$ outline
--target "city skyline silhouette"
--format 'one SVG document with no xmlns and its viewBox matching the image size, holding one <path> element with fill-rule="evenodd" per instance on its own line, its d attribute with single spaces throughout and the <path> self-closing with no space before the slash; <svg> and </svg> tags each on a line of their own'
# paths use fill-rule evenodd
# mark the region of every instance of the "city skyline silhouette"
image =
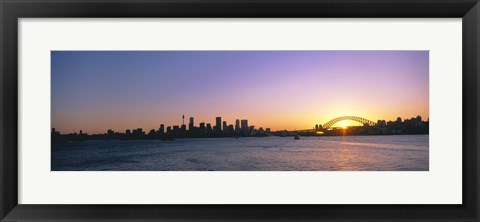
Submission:
<svg viewBox="0 0 480 222">
<path fill-rule="evenodd" d="M 145 139 L 149 140 L 151 139 L 172 140 L 176 138 L 202 138 L 241 137 L 292 136 L 337 136 L 360 135 L 388 135 L 411 134 L 429 134 L 429 118 L 425 121 L 419 114 L 415 117 L 405 119 L 398 117 L 394 120 L 377 120 L 376 122 L 357 116 L 344 116 L 335 118 L 323 124 L 316 124 L 311 129 L 279 130 L 273 131 L 268 127 L 256 126 L 253 124 L 249 124 L 248 119 L 236 119 L 233 125 L 220 117 L 215 117 L 214 124 L 202 122 L 196 124 L 194 117 L 188 117 L 188 126 L 185 122 L 185 115 L 182 115 L 182 124 L 169 126 L 164 124 L 159 124 L 159 128 L 150 130 L 141 128 L 126 129 L 122 132 L 120 132 L 109 129 L 104 133 L 90 134 L 81 130 L 77 132 L 63 134 L 53 127 L 51 132 L 52 142 L 87 140 L 98 140 L 119 139 L 126 140 L 131 139 L 138 140 Z M 359 125 L 336 124 L 346 120 L 354 121 L 361 124 Z"/>
</svg>

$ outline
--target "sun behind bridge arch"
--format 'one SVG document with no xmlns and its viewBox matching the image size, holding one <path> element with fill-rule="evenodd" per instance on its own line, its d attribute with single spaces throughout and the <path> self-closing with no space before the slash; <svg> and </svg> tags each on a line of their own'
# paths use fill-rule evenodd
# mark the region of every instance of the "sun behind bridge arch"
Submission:
<svg viewBox="0 0 480 222">
<path fill-rule="evenodd" d="M 372 126 L 376 125 L 376 123 L 372 121 L 362 117 L 354 116 L 343 116 L 339 117 L 332 119 L 324 124 L 322 126 L 323 129 L 328 129 L 330 128 L 335 124 L 341 121 L 348 120 L 350 120 L 358 122 L 364 125 L 367 124 L 370 126 Z"/>
</svg>

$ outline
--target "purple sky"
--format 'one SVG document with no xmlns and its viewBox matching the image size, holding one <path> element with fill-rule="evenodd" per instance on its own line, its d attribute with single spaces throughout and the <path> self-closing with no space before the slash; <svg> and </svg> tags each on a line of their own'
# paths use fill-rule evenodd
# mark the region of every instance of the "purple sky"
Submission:
<svg viewBox="0 0 480 222">
<path fill-rule="evenodd" d="M 81 130 L 88 133 L 102 133 L 109 129 L 120 131 L 141 127 L 145 130 L 156 129 L 162 123 L 169 125 L 180 125 L 182 114 L 195 117 L 195 125 L 201 122 L 214 123 L 216 116 L 220 116 L 230 124 L 234 124 L 235 119 L 249 119 L 249 124 L 274 130 L 311 128 L 316 124 L 322 124 L 333 118 L 346 115 L 360 116 L 375 121 L 379 119 L 393 120 L 397 117 L 409 118 L 420 114 L 426 120 L 429 115 L 429 55 L 428 51 L 52 51 L 52 126 L 65 133 Z"/>
</svg>

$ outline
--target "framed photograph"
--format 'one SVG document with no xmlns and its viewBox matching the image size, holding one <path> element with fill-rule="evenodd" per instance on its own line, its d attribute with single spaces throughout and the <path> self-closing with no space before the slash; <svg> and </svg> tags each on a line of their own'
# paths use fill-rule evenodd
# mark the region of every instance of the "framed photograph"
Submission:
<svg viewBox="0 0 480 222">
<path fill-rule="evenodd" d="M 311 1 L 274 0 L 270 1 L 167 1 L 163 0 L 133 1 L 49 0 L 19 1 L 1 0 L 1 28 L 0 217 L 2 221 L 180 221 L 308 221 L 479 221 L 479 96 L 479 44 L 480 6 L 477 0 L 453 1 L 444 0 L 380 1 L 315 0 Z"/>
</svg>

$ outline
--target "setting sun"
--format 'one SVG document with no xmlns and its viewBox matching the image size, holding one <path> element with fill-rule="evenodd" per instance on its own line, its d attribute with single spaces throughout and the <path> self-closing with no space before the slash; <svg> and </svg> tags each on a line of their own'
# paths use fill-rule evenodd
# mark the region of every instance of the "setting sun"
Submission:
<svg viewBox="0 0 480 222">
<path fill-rule="evenodd" d="M 362 124 L 358 122 L 351 120 L 344 120 L 340 121 L 336 123 L 331 127 L 336 128 L 346 129 L 353 126 L 362 126 Z"/>
</svg>

